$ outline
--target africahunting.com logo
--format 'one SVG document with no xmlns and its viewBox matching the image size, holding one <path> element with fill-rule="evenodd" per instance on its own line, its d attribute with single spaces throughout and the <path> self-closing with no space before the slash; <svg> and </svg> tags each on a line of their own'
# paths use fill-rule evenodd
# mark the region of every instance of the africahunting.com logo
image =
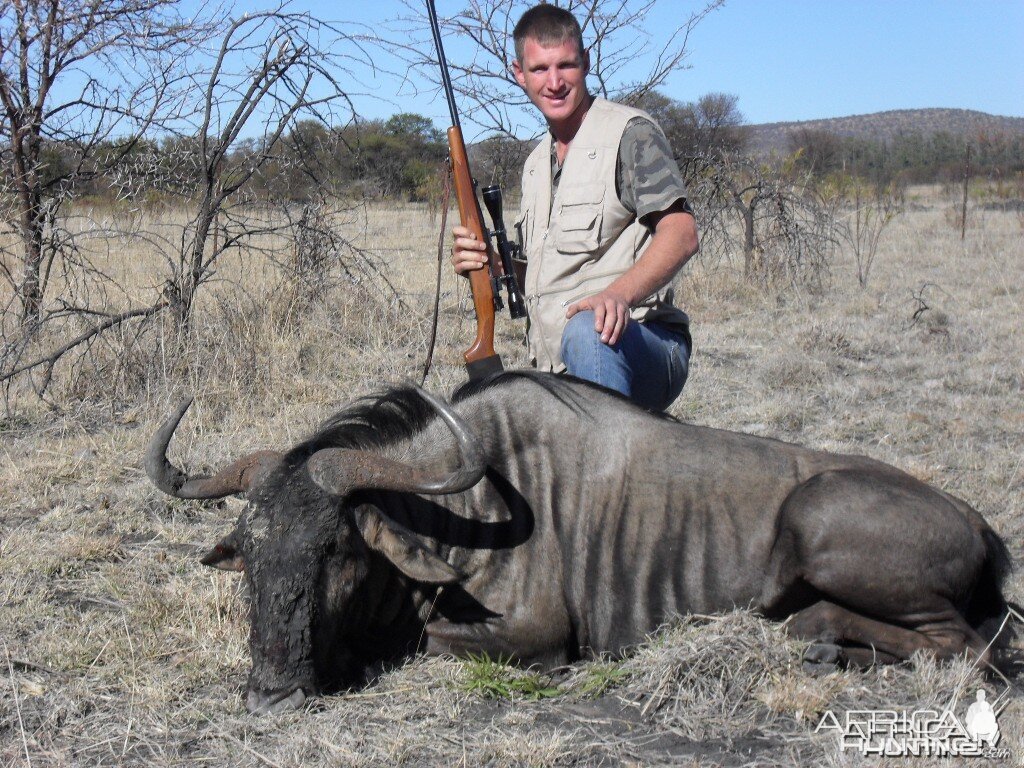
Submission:
<svg viewBox="0 0 1024 768">
<path fill-rule="evenodd" d="M 1000 735 L 997 719 L 1007 704 L 997 699 L 992 704 L 987 699 L 985 691 L 979 690 L 961 720 L 956 714 L 956 704 L 942 711 L 928 709 L 916 710 L 850 710 L 838 716 L 830 710 L 825 712 L 814 732 L 834 731 L 839 735 L 841 751 L 856 751 L 864 755 L 891 757 L 983 757 L 991 759 L 1005 759 L 1010 757 L 1010 749 L 998 746 Z"/>
</svg>

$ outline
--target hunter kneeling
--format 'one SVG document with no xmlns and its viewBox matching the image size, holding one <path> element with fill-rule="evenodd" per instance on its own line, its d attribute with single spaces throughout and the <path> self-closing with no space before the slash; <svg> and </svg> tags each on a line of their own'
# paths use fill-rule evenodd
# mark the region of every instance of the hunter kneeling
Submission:
<svg viewBox="0 0 1024 768">
<path fill-rule="evenodd" d="M 524 291 L 529 318 L 529 350 L 532 363 L 540 370 L 568 373 L 618 391 L 647 409 L 664 410 L 676 399 L 686 382 L 691 345 L 687 315 L 672 305 L 664 288 L 698 248 L 697 230 L 680 172 L 663 133 L 647 113 L 591 96 L 586 85 L 590 59 L 583 46 L 581 28 L 571 12 L 544 3 L 526 11 L 513 32 L 517 56 L 511 66 L 518 83 L 545 118 L 549 129 L 524 165 L 522 187 L 522 213 L 517 222 L 527 263 Z M 486 245 L 464 226 L 454 227 L 453 266 L 463 276 L 486 265 Z"/>
</svg>

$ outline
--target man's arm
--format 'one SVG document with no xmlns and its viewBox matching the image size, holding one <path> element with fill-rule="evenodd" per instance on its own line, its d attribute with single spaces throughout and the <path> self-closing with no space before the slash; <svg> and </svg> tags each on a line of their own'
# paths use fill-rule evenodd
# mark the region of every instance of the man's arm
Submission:
<svg viewBox="0 0 1024 768">
<path fill-rule="evenodd" d="M 593 310 L 595 315 L 595 331 L 601 335 L 602 342 L 613 345 L 617 342 L 630 319 L 630 308 L 669 283 L 678 271 L 698 251 L 698 239 L 695 219 L 681 201 L 666 212 L 650 216 L 653 232 L 650 244 L 634 265 L 600 293 L 571 304 L 566 313 L 567 319 L 584 310 Z"/>
</svg>

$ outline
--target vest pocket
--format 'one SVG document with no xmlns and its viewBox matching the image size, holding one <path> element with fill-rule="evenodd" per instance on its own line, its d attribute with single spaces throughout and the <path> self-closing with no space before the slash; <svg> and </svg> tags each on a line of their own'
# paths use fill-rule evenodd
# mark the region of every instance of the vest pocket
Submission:
<svg viewBox="0 0 1024 768">
<path fill-rule="evenodd" d="M 573 254 L 596 252 L 600 243 L 601 224 L 602 222 L 604 189 L 597 185 L 582 186 L 562 189 L 559 195 L 558 234 L 555 246 L 560 253 Z"/>
<path fill-rule="evenodd" d="M 596 251 L 599 242 L 600 224 L 600 213 L 592 210 L 569 213 L 563 213 L 560 218 L 560 230 L 556 246 L 559 252 L 570 254 L 586 253 Z"/>
</svg>

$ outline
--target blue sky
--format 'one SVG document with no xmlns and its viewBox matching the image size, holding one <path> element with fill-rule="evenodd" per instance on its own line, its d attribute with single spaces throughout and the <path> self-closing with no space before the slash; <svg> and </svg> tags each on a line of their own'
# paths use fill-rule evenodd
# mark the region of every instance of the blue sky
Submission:
<svg viewBox="0 0 1024 768">
<path fill-rule="evenodd" d="M 703 21 L 691 37 L 691 69 L 673 78 L 668 89 L 672 96 L 685 100 L 711 89 L 739 95 L 739 106 L 750 122 L 769 122 L 842 116 L 904 108 L 945 107 L 972 109 L 1003 115 L 1024 116 L 1024 0 L 846 0 L 727 0 L 726 6 Z"/>
<path fill-rule="evenodd" d="M 1024 0 L 727 0 L 724 6 L 703 20 L 690 36 L 688 68 L 671 76 L 662 91 L 684 102 L 713 91 L 735 94 L 744 117 L 752 123 L 823 118 L 904 108 L 944 107 L 974 109 L 1001 115 L 1024 116 Z M 449 123 L 443 100 L 426 95 L 412 96 L 395 81 L 363 72 L 360 79 L 383 99 L 358 98 L 355 105 L 365 117 L 385 117 L 397 111 L 415 111 L 432 118 L 439 127 Z M 378 29 L 408 11 L 400 1 L 298 0 L 290 5 L 291 10 L 308 10 L 323 18 L 361 23 Z M 651 30 L 668 29 L 699 6 L 697 0 L 659 0 L 651 18 Z M 468 55 L 468 50 L 450 35 L 444 39 L 450 61 Z M 440 15 L 456 13 L 467 0 L 436 0 Z M 258 7 L 249 0 L 239 0 L 237 8 Z"/>
</svg>

